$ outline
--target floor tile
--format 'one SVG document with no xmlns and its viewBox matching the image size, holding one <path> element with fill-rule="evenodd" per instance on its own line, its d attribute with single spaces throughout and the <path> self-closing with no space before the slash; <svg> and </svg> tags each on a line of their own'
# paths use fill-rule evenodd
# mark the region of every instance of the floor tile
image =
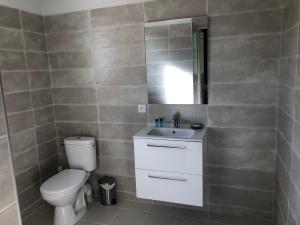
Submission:
<svg viewBox="0 0 300 225">
<path fill-rule="evenodd" d="M 175 225 L 205 225 L 208 223 L 205 221 L 201 221 L 193 219 L 179 218 L 178 217 L 175 221 Z"/>
<path fill-rule="evenodd" d="M 117 205 L 114 205 L 117 207 L 126 209 L 130 209 L 142 211 L 146 212 L 150 210 L 151 206 L 151 204 L 147 203 L 140 202 L 127 200 L 120 200 Z"/>
<path fill-rule="evenodd" d="M 86 215 L 83 220 L 83 221 L 87 222 L 98 223 L 109 225 L 113 223 L 112 222 L 116 216 L 120 209 L 112 207 L 106 207 L 98 206 L 92 205 L 94 206 L 89 207 Z"/>
<path fill-rule="evenodd" d="M 175 219 L 175 217 L 171 216 L 164 215 L 158 214 L 152 214 L 148 213 L 143 222 L 142 225 L 174 225 Z"/>
<path fill-rule="evenodd" d="M 117 214 L 114 220 L 113 221 L 112 225 L 141 225 L 146 215 L 146 213 L 144 212 L 134 210 L 122 209 L 117 213 Z"/>
<path fill-rule="evenodd" d="M 23 225 L 52 225 L 53 223 L 52 221 L 53 219 L 51 215 L 44 215 L 36 213 L 34 213 L 24 220 Z"/>
</svg>

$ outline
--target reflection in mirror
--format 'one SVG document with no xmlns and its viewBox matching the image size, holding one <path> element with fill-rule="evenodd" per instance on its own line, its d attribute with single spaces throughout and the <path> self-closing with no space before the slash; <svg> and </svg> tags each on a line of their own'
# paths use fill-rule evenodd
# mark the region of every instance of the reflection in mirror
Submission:
<svg viewBox="0 0 300 225">
<path fill-rule="evenodd" d="M 149 104 L 207 104 L 208 95 L 207 94 L 207 17 L 199 17 L 195 18 L 189 18 L 145 23 L 146 58 L 147 68 L 147 74 L 148 94 Z"/>
</svg>

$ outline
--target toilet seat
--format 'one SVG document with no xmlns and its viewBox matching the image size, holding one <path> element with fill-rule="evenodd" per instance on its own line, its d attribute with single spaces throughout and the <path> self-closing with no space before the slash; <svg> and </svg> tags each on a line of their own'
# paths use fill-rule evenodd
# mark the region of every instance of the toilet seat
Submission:
<svg viewBox="0 0 300 225">
<path fill-rule="evenodd" d="M 85 183 L 86 172 L 82 170 L 70 169 L 66 169 L 68 170 L 64 170 L 45 181 L 40 188 L 41 193 L 48 196 L 57 197 L 67 195 L 68 193 L 72 193 L 78 190 L 82 185 L 84 181 Z"/>
</svg>

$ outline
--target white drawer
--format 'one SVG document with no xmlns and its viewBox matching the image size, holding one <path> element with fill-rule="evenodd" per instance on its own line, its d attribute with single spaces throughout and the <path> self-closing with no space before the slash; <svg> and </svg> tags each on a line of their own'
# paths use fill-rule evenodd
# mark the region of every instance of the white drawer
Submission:
<svg viewBox="0 0 300 225">
<path fill-rule="evenodd" d="M 137 197 L 140 198 L 149 199 L 168 202 L 198 206 L 203 206 L 203 177 L 199 175 L 180 174 L 176 173 L 165 172 L 146 170 L 136 169 L 136 187 Z"/>
<path fill-rule="evenodd" d="M 198 142 L 171 141 L 166 140 L 137 139 L 134 140 L 135 164 L 136 169 L 148 169 L 153 170 L 175 172 L 193 174 L 202 175 L 203 168 L 202 153 L 202 143 Z"/>
</svg>

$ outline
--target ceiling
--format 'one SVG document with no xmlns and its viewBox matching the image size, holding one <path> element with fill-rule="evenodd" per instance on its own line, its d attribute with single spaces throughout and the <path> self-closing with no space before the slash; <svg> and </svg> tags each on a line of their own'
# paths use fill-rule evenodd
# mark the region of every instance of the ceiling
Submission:
<svg viewBox="0 0 300 225">
<path fill-rule="evenodd" d="M 70 12 L 90 9 L 107 7 L 135 3 L 147 1 L 153 1 L 151 0 L 83 0 L 29 0 L 23 1 L 25 0 L 0 0 L 0 5 L 3 5 L 24 10 L 30 12 L 43 15 L 50 15 Z"/>
</svg>

